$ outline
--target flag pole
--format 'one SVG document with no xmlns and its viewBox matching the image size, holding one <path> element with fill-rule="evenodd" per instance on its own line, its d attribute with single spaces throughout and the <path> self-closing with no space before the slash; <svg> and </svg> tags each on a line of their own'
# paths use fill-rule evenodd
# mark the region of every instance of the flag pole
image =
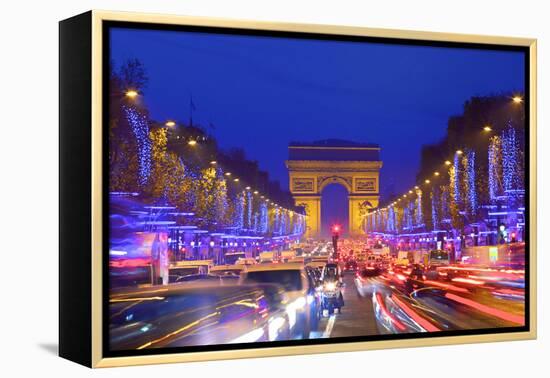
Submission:
<svg viewBox="0 0 550 378">
<path fill-rule="evenodd" d="M 193 108 L 193 104 L 192 93 L 190 96 L 190 126 L 192 126 L 192 120 Z"/>
</svg>

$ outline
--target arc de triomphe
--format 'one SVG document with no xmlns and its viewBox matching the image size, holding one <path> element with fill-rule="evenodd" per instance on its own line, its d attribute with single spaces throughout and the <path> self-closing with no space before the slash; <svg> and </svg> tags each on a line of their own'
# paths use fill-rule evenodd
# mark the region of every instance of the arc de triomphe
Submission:
<svg viewBox="0 0 550 378">
<path fill-rule="evenodd" d="M 321 228 L 321 193 L 326 186 L 333 183 L 339 183 L 347 189 L 349 202 L 349 235 L 358 235 L 363 233 L 362 226 L 364 217 L 367 210 L 378 207 L 379 201 L 379 172 L 382 166 L 380 158 L 380 146 L 373 144 L 364 144 L 339 140 L 323 140 L 311 143 L 291 143 L 288 147 L 288 159 L 286 163 L 289 173 L 289 186 L 296 205 L 305 207 L 307 218 L 307 228 L 306 237 L 315 238 L 320 236 Z"/>
</svg>

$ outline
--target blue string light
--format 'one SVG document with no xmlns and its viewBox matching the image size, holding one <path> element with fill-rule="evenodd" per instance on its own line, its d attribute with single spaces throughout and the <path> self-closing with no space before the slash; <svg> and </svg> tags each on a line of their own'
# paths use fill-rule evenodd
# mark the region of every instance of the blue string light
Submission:
<svg viewBox="0 0 550 378">
<path fill-rule="evenodd" d="M 140 113 L 134 108 L 126 106 L 122 106 L 127 120 L 130 125 L 137 142 L 138 148 L 138 160 L 139 164 L 138 181 L 139 185 L 142 187 L 146 185 L 150 175 L 151 169 L 151 149 L 152 151 L 151 141 L 149 137 L 149 128 L 147 118 L 146 116 Z"/>
<path fill-rule="evenodd" d="M 433 230 L 437 230 L 439 225 L 438 208 L 438 191 L 434 189 L 431 194 L 431 204 L 432 218 Z"/>
<path fill-rule="evenodd" d="M 417 190 L 416 194 L 417 196 L 415 203 L 416 201 L 416 224 L 418 225 L 422 225 L 423 223 L 422 201 L 422 192 L 421 190 Z"/>
<path fill-rule="evenodd" d="M 467 188 L 468 202 L 468 210 L 471 215 L 475 215 L 477 208 L 477 196 L 475 184 L 476 179 L 475 172 L 475 151 L 469 150 L 466 155 L 467 162 L 466 163 Z"/>
<path fill-rule="evenodd" d="M 394 232 L 396 231 L 395 224 L 395 211 L 393 206 L 391 206 L 389 210 L 388 223 L 388 229 L 390 232 Z"/>
<path fill-rule="evenodd" d="M 507 129 L 503 132 L 502 139 L 502 154 L 503 176 L 504 191 L 508 193 L 520 189 L 520 180 L 518 163 L 519 157 L 519 148 L 515 130 L 509 121 Z"/>
<path fill-rule="evenodd" d="M 243 229 L 244 217 L 244 213 L 245 199 L 244 194 L 240 193 L 236 196 L 235 201 L 236 201 L 235 208 L 235 214 L 234 225 L 239 231 Z"/>
<path fill-rule="evenodd" d="M 252 193 L 249 191 L 247 191 L 246 194 L 247 214 L 247 223 L 246 227 L 250 229 L 252 229 L 252 209 L 253 205 L 252 200 Z"/>
<path fill-rule="evenodd" d="M 454 175 L 452 177 L 453 180 L 452 185 L 453 190 L 454 200 L 457 204 L 461 202 L 460 183 L 460 155 L 457 153 L 455 153 L 453 164 Z"/>
<path fill-rule="evenodd" d="M 492 203 L 494 202 L 499 194 L 500 170 L 500 147 L 501 141 L 498 136 L 494 136 L 490 141 L 488 152 L 488 181 L 489 197 Z"/>
<path fill-rule="evenodd" d="M 268 232 L 268 216 L 267 205 L 263 200 L 260 206 L 260 231 L 263 235 L 264 234 Z"/>
</svg>

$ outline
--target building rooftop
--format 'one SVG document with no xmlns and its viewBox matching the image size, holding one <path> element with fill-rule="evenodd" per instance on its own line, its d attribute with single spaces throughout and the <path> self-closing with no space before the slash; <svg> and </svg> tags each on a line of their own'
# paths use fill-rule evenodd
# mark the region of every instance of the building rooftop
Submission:
<svg viewBox="0 0 550 378">
<path fill-rule="evenodd" d="M 301 142 L 295 141 L 289 143 L 289 148 L 294 147 L 355 147 L 376 148 L 380 148 L 378 144 L 368 143 L 362 143 L 353 141 L 338 139 L 322 139 L 324 140 L 319 140 L 311 142 Z"/>
<path fill-rule="evenodd" d="M 351 141 L 336 139 L 326 139 L 312 142 L 291 142 L 288 147 L 288 160 L 295 160 L 318 161 L 380 161 L 380 148 L 378 144 L 366 143 L 360 143 Z"/>
</svg>

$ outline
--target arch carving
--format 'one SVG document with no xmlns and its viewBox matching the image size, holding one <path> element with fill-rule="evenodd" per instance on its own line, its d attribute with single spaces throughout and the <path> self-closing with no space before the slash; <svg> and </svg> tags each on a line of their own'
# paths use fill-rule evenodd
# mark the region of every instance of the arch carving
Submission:
<svg viewBox="0 0 550 378">
<path fill-rule="evenodd" d="M 321 193 L 326 186 L 335 183 L 343 186 L 348 190 L 349 214 L 348 234 L 355 235 L 363 233 L 363 222 L 367 210 L 378 207 L 379 197 L 379 172 L 383 162 L 379 158 L 380 148 L 376 145 L 371 145 L 340 141 L 323 141 L 310 144 L 290 144 L 289 149 L 289 159 L 285 162 L 289 173 L 289 189 L 296 203 L 306 208 L 307 237 L 315 238 L 320 236 L 320 229 Z"/>
</svg>

